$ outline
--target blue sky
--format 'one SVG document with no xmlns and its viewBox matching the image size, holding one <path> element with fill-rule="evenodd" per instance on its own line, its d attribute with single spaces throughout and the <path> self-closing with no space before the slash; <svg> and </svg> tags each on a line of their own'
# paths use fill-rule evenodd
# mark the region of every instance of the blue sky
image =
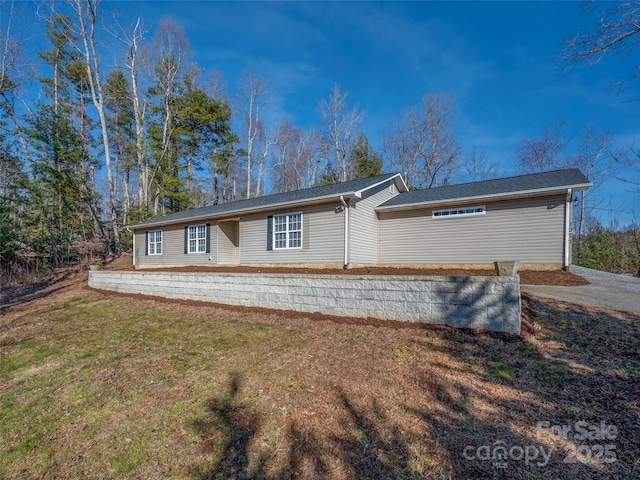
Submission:
<svg viewBox="0 0 640 480">
<path fill-rule="evenodd" d="M 292 3 L 185 1 L 180 2 L 106 1 L 101 9 L 118 11 L 124 24 L 140 15 L 151 39 L 159 18 L 169 15 L 184 27 L 194 53 L 193 59 L 206 72 L 214 68 L 223 74 L 231 96 L 235 93 L 239 76 L 247 69 L 269 80 L 271 95 L 270 118 L 276 121 L 287 117 L 297 128 L 322 127 L 317 105 L 319 100 L 327 97 L 335 81 L 349 94 L 349 103 L 367 113 L 361 127 L 375 147 L 381 147 L 381 136 L 407 108 L 418 104 L 424 93 L 444 92 L 454 96 L 456 113 L 455 134 L 463 149 L 482 148 L 500 167 L 500 176 L 518 173 L 513 158 L 519 140 L 539 136 L 545 127 L 558 120 L 564 121 L 569 139 L 576 141 L 590 123 L 597 130 L 611 130 L 621 145 L 640 144 L 639 102 L 628 101 L 640 95 L 640 84 L 629 83 L 621 95 L 610 91 L 609 84 L 630 74 L 634 58 L 609 57 L 594 67 L 580 66 L 569 72 L 559 70 L 555 61 L 560 57 L 563 39 L 592 24 L 592 15 L 578 2 L 301 2 Z M 630 194 L 631 186 L 610 180 L 597 192 L 602 201 L 631 207 L 634 200 L 637 217 L 640 222 L 640 193 Z M 616 214 L 624 225 L 632 220 L 631 214 Z M 119 62 L 115 47 L 112 62 Z"/>
</svg>

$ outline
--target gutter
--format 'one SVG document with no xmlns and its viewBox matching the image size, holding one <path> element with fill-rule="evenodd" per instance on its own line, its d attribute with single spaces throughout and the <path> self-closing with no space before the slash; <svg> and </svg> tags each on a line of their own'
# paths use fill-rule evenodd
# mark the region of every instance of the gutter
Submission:
<svg viewBox="0 0 640 480">
<path fill-rule="evenodd" d="M 164 217 L 158 217 L 157 222 L 150 220 L 151 223 L 144 223 L 127 226 L 133 229 L 152 228 L 157 226 L 174 225 L 197 222 L 203 220 L 222 221 L 227 220 L 231 217 L 236 217 L 240 214 L 251 212 L 256 212 L 275 209 L 286 206 L 292 206 L 304 204 L 311 205 L 319 203 L 323 203 L 330 200 L 335 199 L 335 194 L 316 198 L 308 202 L 297 200 L 266 205 L 253 207 L 249 207 L 220 213 L 211 213 L 177 219 L 161 220 Z M 353 194 L 355 192 L 349 192 L 344 195 Z"/>
<path fill-rule="evenodd" d="M 382 211 L 405 210 L 437 205 L 458 204 L 475 201 L 494 199 L 509 199 L 524 198 L 543 193 L 550 194 L 559 193 L 564 193 L 566 188 L 572 189 L 576 191 L 581 191 L 591 187 L 592 183 L 586 184 L 574 185 L 570 187 L 566 186 L 527 190 L 516 192 L 507 192 L 496 194 L 491 194 L 463 197 L 458 197 L 411 203 L 407 203 L 382 207 L 376 207 L 374 211 Z"/>
<path fill-rule="evenodd" d="M 342 194 L 340 197 L 340 201 L 344 208 L 344 263 L 343 267 L 345 270 L 348 269 L 349 263 L 349 254 L 348 256 L 349 248 L 349 205 L 347 200 L 346 202 Z"/>
<path fill-rule="evenodd" d="M 144 223 L 127 226 L 134 229 L 147 228 L 159 226 L 171 225 L 187 223 L 193 223 L 202 220 L 207 220 L 222 221 L 228 219 L 228 217 L 238 217 L 238 215 L 250 212 L 258 212 L 279 209 L 280 207 L 300 205 L 304 206 L 324 203 L 335 199 L 336 193 L 332 194 L 306 200 L 293 200 L 266 205 L 242 208 L 220 213 L 212 213 L 177 219 L 172 219 L 161 221 L 163 217 L 159 217 L 157 222 L 152 223 Z M 343 196 L 356 195 L 356 192 L 351 191 L 340 194 Z M 153 220 L 148 221 L 153 222 Z"/>
<path fill-rule="evenodd" d="M 570 233 L 572 206 L 572 189 L 568 188 L 567 190 L 565 208 L 565 224 L 564 241 L 563 252 L 564 250 L 563 269 L 568 272 L 570 269 L 571 254 L 570 253 Z"/>
<path fill-rule="evenodd" d="M 126 226 L 135 229 L 186 223 L 191 223 L 207 219 L 218 221 L 222 221 L 227 217 L 236 217 L 240 214 L 251 212 L 257 212 L 266 210 L 277 209 L 281 207 L 299 205 L 312 205 L 321 203 L 335 199 L 336 195 L 361 197 L 363 192 L 389 181 L 399 177 L 404 187 L 408 191 L 406 184 L 402 178 L 401 174 L 389 174 L 386 178 L 375 184 L 366 187 L 357 191 L 345 191 L 341 194 L 336 192 L 318 197 L 314 197 L 307 199 L 288 200 L 271 204 L 235 209 L 225 212 L 204 214 L 187 218 L 163 220 L 161 217 L 134 225 Z"/>
</svg>

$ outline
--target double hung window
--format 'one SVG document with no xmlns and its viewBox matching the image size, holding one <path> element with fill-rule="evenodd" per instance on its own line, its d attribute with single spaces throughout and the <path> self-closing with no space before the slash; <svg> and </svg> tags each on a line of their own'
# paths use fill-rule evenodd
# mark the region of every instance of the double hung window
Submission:
<svg viewBox="0 0 640 480">
<path fill-rule="evenodd" d="M 161 229 L 156 231 L 149 231 L 147 234 L 147 251 L 148 255 L 162 255 L 162 233 Z"/>
<path fill-rule="evenodd" d="M 274 249 L 297 249 L 302 248 L 302 212 L 290 214 L 276 215 L 273 216 L 273 243 Z"/>
<path fill-rule="evenodd" d="M 206 253 L 206 244 L 207 240 L 206 229 L 206 225 L 199 225 L 195 226 L 189 226 L 188 229 L 187 242 L 188 248 L 187 253 Z"/>
</svg>

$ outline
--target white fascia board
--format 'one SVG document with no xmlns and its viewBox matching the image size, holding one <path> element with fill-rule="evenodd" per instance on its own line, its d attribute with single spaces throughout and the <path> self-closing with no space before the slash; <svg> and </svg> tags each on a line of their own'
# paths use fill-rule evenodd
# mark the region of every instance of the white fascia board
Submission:
<svg viewBox="0 0 640 480">
<path fill-rule="evenodd" d="M 587 184 L 571 185 L 566 186 L 515 192 L 507 192 L 499 194 L 495 194 L 464 197 L 460 197 L 424 202 L 388 206 L 386 207 L 377 207 L 375 211 L 383 211 L 404 210 L 440 205 L 460 204 L 468 202 L 498 200 L 503 200 L 523 198 L 542 195 L 563 194 L 569 189 L 576 191 L 580 191 L 585 190 L 593 185 L 591 182 Z"/>
<path fill-rule="evenodd" d="M 409 191 L 400 173 L 398 173 L 385 179 L 375 184 L 366 187 L 358 191 L 353 192 L 355 197 L 361 198 L 363 192 L 376 187 L 392 180 L 399 178 L 403 187 L 404 187 L 404 191 Z"/>
<path fill-rule="evenodd" d="M 401 174 L 397 174 L 394 178 L 399 178 L 400 181 L 402 186 L 403 186 L 404 192 L 408 192 L 409 190 L 409 188 Z"/>
<path fill-rule="evenodd" d="M 267 210 L 277 209 L 283 207 L 301 205 L 299 206 L 313 205 L 334 199 L 339 202 L 340 195 L 346 199 L 355 196 L 356 192 L 349 192 L 347 193 L 328 195 L 307 200 L 300 200 L 278 203 L 255 207 L 250 207 L 218 214 L 212 214 L 159 222 L 147 225 L 140 224 L 127 227 L 133 229 L 153 228 L 159 226 L 163 226 L 179 224 L 191 224 L 198 221 L 207 220 L 223 221 L 229 219 L 229 217 L 235 218 L 239 218 L 238 215 L 255 212 L 259 212 Z"/>
<path fill-rule="evenodd" d="M 149 225 L 144 225 L 140 224 L 131 226 L 127 228 L 135 229 L 176 224 L 190 223 L 197 221 L 208 219 L 215 220 L 219 219 L 221 220 L 227 217 L 237 217 L 237 215 L 252 212 L 256 212 L 283 207 L 288 206 L 301 205 L 311 205 L 337 198 L 338 200 L 341 196 L 348 198 L 353 196 L 361 198 L 362 192 L 391 180 L 399 177 L 405 189 L 406 185 L 400 173 L 398 173 L 372 185 L 357 191 L 335 194 L 312 198 L 308 200 L 298 200 L 255 207 L 249 207 L 224 213 L 211 215 L 204 215 L 178 220 L 172 220 L 154 223 Z"/>
</svg>

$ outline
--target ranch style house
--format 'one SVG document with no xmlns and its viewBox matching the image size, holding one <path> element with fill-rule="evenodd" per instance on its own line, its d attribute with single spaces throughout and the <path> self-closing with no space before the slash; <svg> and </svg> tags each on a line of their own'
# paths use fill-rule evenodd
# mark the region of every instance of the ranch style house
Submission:
<svg viewBox="0 0 640 480">
<path fill-rule="evenodd" d="M 129 227 L 134 233 L 134 269 L 199 265 L 229 265 L 330 267 L 371 266 L 462 267 L 467 268 L 492 266 L 495 261 L 518 260 L 521 269 L 568 269 L 571 264 L 571 224 L 574 193 L 589 188 L 592 184 L 578 168 L 502 178 L 413 191 L 409 191 L 400 174 L 391 174 L 202 207 L 157 218 Z"/>
</svg>

